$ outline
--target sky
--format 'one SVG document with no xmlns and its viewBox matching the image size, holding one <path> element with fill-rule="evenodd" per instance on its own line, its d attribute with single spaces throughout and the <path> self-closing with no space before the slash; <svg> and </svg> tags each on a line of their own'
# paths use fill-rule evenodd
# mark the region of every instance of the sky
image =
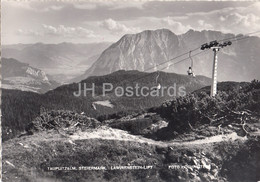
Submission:
<svg viewBox="0 0 260 182">
<path fill-rule="evenodd" d="M 120 39 L 123 35 L 137 33 L 146 30 L 152 30 L 166 28 L 179 35 L 185 33 L 190 29 L 199 30 L 214 30 L 221 31 L 225 33 L 244 34 L 260 30 L 260 2 L 248 1 L 229 1 L 225 2 L 221 1 L 161 1 L 37 1 L 26 1 L 2 0 L 2 27 L 1 38 L 2 44 L 33 43 L 39 42 L 48 43 L 57 43 L 66 42 L 81 43 L 104 42 L 114 42 Z"/>
</svg>

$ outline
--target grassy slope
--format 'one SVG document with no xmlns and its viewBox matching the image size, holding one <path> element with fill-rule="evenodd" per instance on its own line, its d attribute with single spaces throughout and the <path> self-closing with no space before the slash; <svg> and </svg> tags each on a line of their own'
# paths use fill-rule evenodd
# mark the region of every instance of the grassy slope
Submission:
<svg viewBox="0 0 260 182">
<path fill-rule="evenodd" d="M 198 181 L 207 181 L 224 179 L 223 177 L 230 178 L 229 181 L 240 181 L 238 177 L 232 175 L 241 173 L 245 169 L 247 162 L 251 163 L 247 170 L 247 177 L 251 174 L 249 181 L 256 179 L 252 174 L 256 174 L 257 166 L 253 161 L 258 160 L 257 155 L 257 148 L 253 148 L 253 150 L 247 151 L 246 158 L 240 157 L 244 150 L 253 145 L 260 147 L 260 143 L 252 139 L 246 142 L 241 140 L 231 141 L 224 141 L 219 143 L 215 143 L 194 145 L 178 145 L 178 147 L 174 145 L 165 146 L 155 145 L 130 141 L 106 140 L 98 139 L 90 139 L 76 140 L 71 143 L 69 138 L 60 136 L 57 132 L 50 131 L 35 134 L 34 136 L 27 136 L 20 138 L 12 139 L 4 143 L 3 152 L 3 181 L 36 181 L 40 179 L 52 181 L 56 180 L 72 182 L 73 181 L 142 181 L 187 181 L 191 180 Z M 120 165 L 124 166 L 129 165 L 153 165 L 155 169 L 149 170 L 117 170 L 95 171 L 48 171 L 46 167 L 85 166 L 107 166 Z M 188 171 L 180 169 L 171 170 L 167 169 L 169 165 L 189 166 Z M 197 167 L 203 164 L 203 161 L 211 165 L 210 170 Z M 232 170 L 226 171 L 230 166 Z M 239 163 L 244 164 L 238 167 Z M 14 167 L 7 163 L 12 163 Z M 241 160 L 234 160 L 237 158 Z"/>
</svg>

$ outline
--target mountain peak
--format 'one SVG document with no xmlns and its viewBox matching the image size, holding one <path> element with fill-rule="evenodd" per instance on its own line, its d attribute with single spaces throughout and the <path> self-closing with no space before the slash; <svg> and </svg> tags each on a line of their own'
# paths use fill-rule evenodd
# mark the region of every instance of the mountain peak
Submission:
<svg viewBox="0 0 260 182">
<path fill-rule="evenodd" d="M 117 42 L 105 50 L 93 65 L 85 73 L 85 74 L 75 79 L 75 80 L 79 81 L 93 75 L 97 76 L 111 73 L 118 70 L 128 70 L 151 71 L 159 70 L 163 69 L 168 72 L 173 72 L 181 74 L 185 74 L 190 64 L 189 58 L 181 64 L 175 64 L 173 65 L 168 61 L 178 55 L 181 55 L 185 52 L 193 49 L 207 42 L 225 39 L 234 36 L 233 34 L 226 34 L 218 31 L 208 30 L 199 31 L 191 29 L 182 35 L 177 35 L 167 29 L 159 29 L 157 30 L 148 30 L 135 34 L 129 34 L 124 36 Z M 225 64 L 221 64 L 219 67 L 219 71 L 223 73 L 219 75 L 219 80 L 249 80 L 255 78 L 252 72 L 249 71 L 244 75 L 239 74 L 245 71 L 240 69 L 245 64 L 244 60 L 249 58 L 249 64 L 245 65 L 254 71 L 256 67 L 253 63 L 259 56 L 259 51 L 256 51 L 256 48 L 248 48 L 253 46 L 247 42 L 250 41 L 242 41 L 222 50 L 220 54 L 222 60 L 226 60 Z M 194 69 L 195 73 L 202 75 L 209 76 L 211 75 L 212 63 L 212 56 L 209 54 L 202 54 L 193 58 L 195 64 Z M 241 48 L 254 51 L 249 53 L 255 56 L 244 56 L 244 51 L 240 51 Z M 234 69 L 234 62 L 239 63 L 237 65 L 237 69 Z M 160 65 L 165 62 L 169 63 L 160 67 Z M 258 43 L 253 47 L 258 47 Z M 259 42 L 260 38 L 255 41 Z"/>
<path fill-rule="evenodd" d="M 136 35 L 141 34 L 174 34 L 171 30 L 164 28 L 160 29 L 152 30 L 146 30 L 136 34 Z"/>
<path fill-rule="evenodd" d="M 164 28 L 160 29 L 152 30 L 145 30 L 141 32 L 134 34 L 126 34 L 121 38 L 127 38 L 135 36 L 139 36 L 153 34 L 173 34 L 175 35 L 171 30 Z"/>
<path fill-rule="evenodd" d="M 199 34 L 211 31 L 212 30 L 204 30 L 200 31 L 192 29 L 190 29 L 185 33 L 182 35 L 193 35 L 195 33 Z M 215 32 L 217 31 L 212 31 Z"/>
<path fill-rule="evenodd" d="M 196 31 L 192 29 L 189 29 L 185 34 L 192 33 Z"/>
</svg>

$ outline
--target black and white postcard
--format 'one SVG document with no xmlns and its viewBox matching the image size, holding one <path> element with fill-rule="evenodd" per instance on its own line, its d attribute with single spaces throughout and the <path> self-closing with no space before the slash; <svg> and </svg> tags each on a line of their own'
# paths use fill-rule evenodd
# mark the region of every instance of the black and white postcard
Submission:
<svg viewBox="0 0 260 182">
<path fill-rule="evenodd" d="M 256 1 L 148 1 L 62 0 L 1 0 L 1 92 L 2 178 L 2 182 L 201 182 L 260 182 L 260 11 L 260 2 Z"/>
</svg>

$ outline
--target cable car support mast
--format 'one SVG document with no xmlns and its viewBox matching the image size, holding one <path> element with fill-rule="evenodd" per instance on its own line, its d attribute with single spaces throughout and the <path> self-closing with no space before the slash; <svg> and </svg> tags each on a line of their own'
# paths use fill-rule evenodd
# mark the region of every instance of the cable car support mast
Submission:
<svg viewBox="0 0 260 182">
<path fill-rule="evenodd" d="M 233 43 L 230 41 L 228 41 L 221 44 L 216 41 L 212 41 L 208 44 L 209 43 L 204 44 L 201 46 L 201 50 L 208 49 L 212 49 L 214 52 L 213 63 L 212 76 L 212 80 L 210 96 L 212 97 L 216 95 L 217 91 L 217 67 L 218 59 L 217 54 L 220 49 L 226 46 L 229 46 Z"/>
</svg>

